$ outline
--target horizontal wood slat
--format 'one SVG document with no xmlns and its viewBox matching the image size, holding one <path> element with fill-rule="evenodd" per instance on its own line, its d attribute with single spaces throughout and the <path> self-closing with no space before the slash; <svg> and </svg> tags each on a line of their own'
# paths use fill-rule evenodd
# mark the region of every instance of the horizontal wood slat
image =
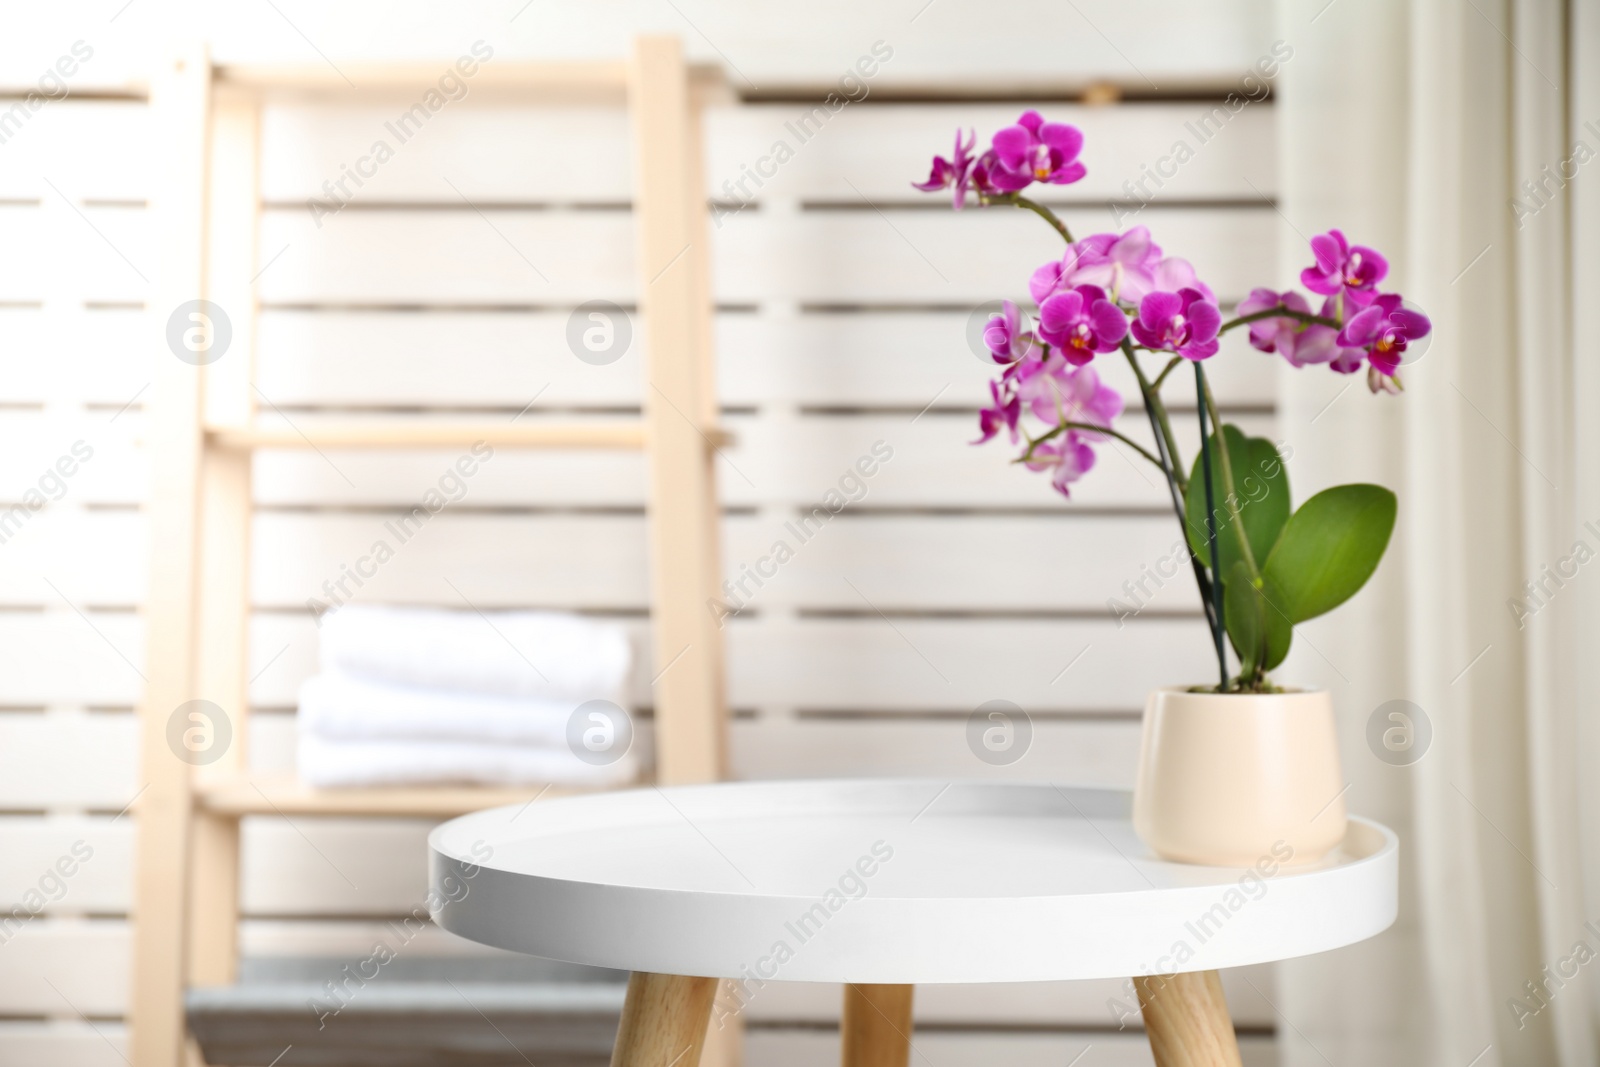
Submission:
<svg viewBox="0 0 1600 1067">
<path fill-rule="evenodd" d="M 131 939 L 127 922 L 120 920 L 63 921 L 34 919 L 19 927 L 0 953 L 0 1002 L 6 1005 L 6 1014 L 16 1016 L 35 1015 L 77 1020 L 87 1017 L 103 1019 L 120 1015 L 126 1008 Z"/>
<path fill-rule="evenodd" d="M 346 212 L 320 226 L 302 209 L 268 210 L 262 218 L 260 294 L 268 305 L 503 306 L 570 307 L 594 299 L 626 304 L 634 302 L 632 218 L 624 211 L 580 212 L 380 209 Z M 713 231 L 713 284 L 719 305 L 781 300 L 830 305 L 869 305 L 919 303 L 967 305 L 1004 296 L 1025 297 L 1027 279 L 1037 265 L 1061 255 L 1061 238 L 1035 218 L 1016 213 L 899 209 L 880 211 L 864 199 L 853 207 L 784 214 L 744 211 Z M 1145 214 L 1166 253 L 1189 258 L 1220 299 L 1233 302 L 1276 276 L 1271 249 L 1282 219 L 1268 206 L 1201 208 L 1154 205 Z M 1104 207 L 1088 207 L 1072 220 L 1083 234 L 1111 228 L 1113 214 Z"/>
<path fill-rule="evenodd" d="M 738 719 L 732 726 L 731 773 L 740 778 L 949 775 L 963 777 L 1050 778 L 1079 784 L 1131 787 L 1138 734 L 1138 722 L 1129 712 L 1110 718 L 1077 719 L 1034 702 L 1024 706 L 1032 714 L 1031 739 L 1015 763 L 998 769 L 977 759 L 966 742 L 967 719 L 980 702 L 939 715 L 905 714 L 891 706 L 874 719 L 814 713 L 798 719 L 780 715 Z M 49 716 L 0 715 L 0 739 L 9 745 L 28 745 L 28 768 L 19 759 L 0 762 L 12 780 L 0 794 L 0 810 L 93 809 L 120 824 L 138 814 L 118 815 L 139 793 L 129 715 L 104 712 L 76 730 Z M 569 789 L 308 790 L 292 781 L 295 741 L 293 716 L 262 713 L 251 725 L 253 779 L 221 780 L 200 790 L 205 806 L 228 814 L 438 816 L 573 792 Z M 647 766 L 654 748 L 650 722 L 640 722 L 637 745 Z M 81 773 L 47 790 L 41 784 L 47 777 L 59 778 L 69 758 Z M 46 745 L 72 749 L 66 760 L 39 755 Z M 43 827 L 38 841 L 63 840 L 66 831 Z M 105 828 L 100 820 L 91 818 L 83 833 Z M 68 911 L 96 910 L 65 903 Z M 29 845 L 29 855 L 45 846 Z"/>
<path fill-rule="evenodd" d="M 369 90 L 379 89 L 419 93 L 437 89 L 442 72 L 439 64 L 385 62 L 374 64 L 348 63 L 336 68 L 318 64 L 222 64 L 215 71 L 218 84 L 264 90 L 336 90 L 341 97 L 346 89 Z M 472 85 L 512 90 L 536 100 L 542 92 L 610 92 L 620 102 L 627 86 L 628 68 L 624 62 L 505 62 L 473 64 Z"/>
<path fill-rule="evenodd" d="M 435 312 L 269 310 L 262 316 L 260 388 L 284 407 L 399 407 L 447 405 L 512 407 L 533 399 L 533 409 L 639 404 L 643 389 L 636 317 L 629 318 L 637 342 L 613 364 L 597 365 L 582 361 L 569 345 L 567 331 L 577 312 Z M 903 311 L 782 314 L 725 311 L 717 319 L 719 396 L 724 406 L 898 406 L 917 411 L 932 402 L 944 408 L 987 404 L 987 382 L 995 371 L 969 333 L 971 312 Z M 1224 351 L 1207 365 L 1213 388 L 1221 405 L 1270 406 L 1274 401 L 1275 365 L 1233 333 L 1224 337 Z M 1102 378 L 1132 400 L 1138 390 L 1123 358 L 1114 355 L 1095 364 Z M 1193 406 L 1185 391 L 1171 391 L 1177 407 Z"/>
<path fill-rule="evenodd" d="M 1200 620 L 1142 617 L 1118 629 L 1115 619 L 991 619 L 979 625 L 969 618 L 882 618 L 864 601 L 858 618 L 729 619 L 730 697 L 736 706 L 818 707 L 849 710 L 922 708 L 966 711 L 989 699 L 1007 698 L 1031 709 L 1128 711 L 1141 708 L 1147 691 L 1155 685 L 1191 683 L 1210 674 L 1205 627 Z M 0 613 L 0 640 L 9 651 L 7 700 L 16 707 L 71 703 L 130 708 L 139 687 L 139 675 L 123 657 L 138 663 L 143 643 L 138 621 L 129 613 L 90 613 L 83 618 L 73 614 Z M 262 706 L 293 707 L 300 682 L 316 669 L 315 622 L 301 612 L 257 617 L 252 630 L 252 699 Z M 0 731 L 17 731 L 0 751 L 0 766 L 28 775 L 29 785 L 16 787 L 17 799 L 35 789 L 54 796 L 51 776 L 69 775 L 71 753 L 49 753 L 51 769 L 34 776 L 28 758 L 45 746 L 38 715 L 0 713 Z M 637 699 L 647 694 L 648 675 L 641 667 L 633 687 Z M 648 663 L 640 621 L 636 660 Z M 1348 672 L 1354 664 L 1333 664 Z"/>
<path fill-rule="evenodd" d="M 262 314 L 256 382 L 262 396 L 283 410 L 482 408 L 530 412 L 639 407 L 645 387 L 639 368 L 644 346 L 632 315 L 633 343 L 614 363 L 599 365 L 579 360 L 565 335 L 574 312 L 480 311 L 310 311 L 277 309 Z M 787 313 L 724 311 L 717 318 L 719 396 L 724 407 L 901 407 L 914 413 L 929 405 L 973 408 L 988 402 L 987 383 L 994 371 L 969 336 L 972 312 L 907 310 Z M 106 420 L 131 401 L 137 409 L 147 366 L 134 355 L 147 324 L 139 310 L 102 307 L 65 317 L 29 308 L 0 308 L 0 403 L 29 405 L 60 397 L 104 408 Z M 1233 332 L 1207 370 L 1221 405 L 1268 408 L 1275 402 L 1276 359 L 1252 350 Z M 1132 401 L 1137 389 L 1125 362 L 1117 355 L 1095 364 L 1102 378 Z M 1192 407 L 1187 391 L 1173 389 L 1168 400 L 1178 407 Z"/>
<path fill-rule="evenodd" d="M 1009 699 L 1031 711 L 1137 711 L 1154 685 L 1191 684 L 1210 675 L 1215 666 L 1202 620 L 1144 617 L 1118 628 L 1114 620 L 1044 620 L 937 618 L 881 618 L 864 602 L 858 618 L 728 620 L 729 696 L 734 707 L 801 707 L 848 711 L 933 709 L 966 713 L 990 699 Z M 252 699 L 261 706 L 293 706 L 299 683 L 316 669 L 315 625 L 305 616 L 275 615 L 258 618 L 253 628 Z M 641 669 L 633 686 L 637 697 L 647 693 L 648 676 Z M 642 640 L 635 639 L 643 662 L 649 662 Z"/>
<path fill-rule="evenodd" d="M 139 303 L 146 297 L 156 260 L 149 219 L 141 204 L 76 204 L 77 190 L 57 185 L 40 204 L 0 203 L 0 247 L 30 250 L 30 254 L 0 256 L 0 300 L 8 303 L 68 299 L 96 302 Z"/>
<path fill-rule="evenodd" d="M 1065 504 L 1042 477 L 1010 462 L 1019 452 L 999 440 L 975 448 L 976 414 L 932 409 L 819 412 L 800 416 L 746 412 L 726 415 L 722 422 L 733 443 L 718 450 L 717 470 L 723 502 L 729 506 L 816 507 L 862 461 L 877 460 L 858 507 L 965 509 L 997 507 L 1054 510 L 1070 507 L 1165 509 L 1171 503 L 1157 470 L 1116 443 L 1104 444 L 1096 470 L 1073 487 L 1072 504 Z M 57 499 L 75 504 L 136 504 L 144 497 L 146 463 L 135 443 L 141 436 L 141 415 L 90 410 L 58 416 L 41 412 L 0 413 L 0 426 L 17 445 L 0 456 L 0 515 L 37 489 L 39 505 Z M 277 507 L 413 507 L 453 471 L 467 450 L 298 448 L 265 451 L 256 459 L 255 496 L 258 505 Z M 565 453 L 505 448 L 478 466 L 453 504 L 474 507 L 644 506 L 641 459 L 625 452 L 581 450 Z M 320 413 L 266 414 L 259 424 L 289 434 L 312 433 L 320 424 L 345 419 Z M 1174 414 L 1172 427 L 1189 464 L 1199 430 L 1192 414 Z M 1229 419 L 1251 434 L 1272 438 L 1271 414 L 1243 413 Z M 1149 425 L 1143 414 L 1129 410 L 1115 425 L 1149 447 Z M 26 532 L 43 513 L 32 509 L 14 516 L 5 530 Z M 559 424 L 615 421 L 599 415 L 559 417 Z M 550 417 L 526 415 L 517 424 L 538 425 Z M 73 473 L 56 476 L 64 456 Z M 71 462 L 87 448 L 94 454 L 86 461 Z M 1342 402 L 1382 402 L 1359 396 Z"/>
<path fill-rule="evenodd" d="M 641 421 L 572 423 L 532 422 L 521 424 L 499 421 L 451 422 L 428 420 L 371 419 L 339 423 L 318 422 L 303 428 L 292 425 L 261 425 L 245 427 L 217 427 L 208 432 L 214 444 L 222 448 L 242 450 L 272 448 L 346 449 L 350 448 L 409 449 L 444 447 L 470 449 L 480 444 L 504 448 L 533 448 L 579 450 L 613 449 L 634 450 L 643 448 L 647 437 Z M 708 443 L 720 443 L 726 438 L 717 430 L 708 435 Z"/>
<path fill-rule="evenodd" d="M 0 900 L 46 916 L 123 914 L 129 910 L 135 821 L 134 816 L 7 816 L 0 816 L 0 838 L 6 845 L 0 852 Z"/>
<path fill-rule="evenodd" d="M 152 154 L 146 150 L 152 136 L 149 110 L 143 100 L 74 100 L 52 104 L 36 111 L 20 129 L 13 121 L 14 132 L 5 143 L 7 165 L 0 169 L 0 200 L 39 200 L 56 195 L 51 185 L 81 199 L 142 204 L 150 196 Z M 116 166 L 106 166 L 107 160 L 116 160 Z"/>
<path fill-rule="evenodd" d="M 845 512 L 836 520 L 738 515 L 725 521 L 727 603 L 766 610 L 797 608 L 819 611 L 858 610 L 862 603 L 847 583 L 854 582 L 888 610 L 1110 613 L 1107 600 L 1117 598 L 1130 610 L 1201 611 L 1175 519 L 1171 516 L 1076 515 L 1065 509 L 1035 516 L 948 516 L 935 523 L 922 516 Z M 256 604 L 298 610 L 309 597 L 328 598 L 327 582 L 370 601 L 423 602 L 453 596 L 441 576 L 482 609 L 530 605 L 647 609 L 644 519 L 635 516 L 446 514 L 399 546 L 393 518 L 270 512 L 257 518 Z M 1060 552 L 1097 560 L 1094 569 L 1060 566 L 1055 560 Z M 371 552 L 377 543 L 396 547 L 393 558 L 380 567 Z M 370 575 L 357 590 L 343 568 L 358 566 Z M 1029 562 L 1010 568 L 995 565 L 998 554 Z M 470 556 L 460 553 L 460 544 L 474 545 Z"/>
<path fill-rule="evenodd" d="M 983 138 L 1015 121 L 1023 104 L 876 104 L 847 108 L 825 118 L 806 103 L 714 107 L 707 112 L 707 193 L 728 203 L 771 199 L 928 202 L 931 198 L 910 188 L 935 152 L 948 154 L 953 128 L 976 129 Z M 492 203 L 627 201 L 632 195 L 631 147 L 622 110 L 603 107 L 533 110 L 496 104 L 443 110 L 429 121 L 426 139 L 395 146 L 395 156 L 359 185 L 345 184 L 361 204 L 426 203 L 454 197 L 438 181 L 441 162 L 464 195 Z M 1261 195 L 1240 178 L 1242 172 L 1269 194 L 1276 189 L 1270 105 L 1257 105 L 1220 118 L 1210 104 L 1137 103 L 1114 109 L 1068 104 L 1045 105 L 1050 119 L 1077 124 L 1085 133 L 1090 174 L 1072 187 L 1042 189 L 1047 201 L 1129 199 L 1124 181 L 1143 181 L 1148 192 L 1183 199 L 1253 199 Z M 265 114 L 263 197 L 287 204 L 328 197 L 321 183 L 342 174 L 380 138 L 393 145 L 394 105 L 348 104 L 319 107 L 289 104 L 269 108 Z M 1178 140 L 1187 140 L 1194 158 L 1155 184 L 1140 171 L 1171 155 Z"/>
<path fill-rule="evenodd" d="M 878 446 L 893 452 L 868 479 L 861 506 L 939 508 L 1020 507 L 1054 510 L 1064 506 L 1045 478 L 1011 463 L 1017 452 L 997 441 L 975 449 L 976 416 L 930 411 L 815 415 L 793 419 L 731 414 L 724 421 L 736 444 L 719 452 L 717 471 L 724 504 L 815 507 Z M 275 506 L 413 504 L 455 461 L 449 453 L 377 455 L 326 450 L 326 454 L 267 454 L 257 462 L 256 501 Z M 463 498 L 474 506 L 640 505 L 644 500 L 637 458 L 626 456 L 583 456 L 578 459 L 507 451 L 481 466 Z M 1073 500 L 1083 506 L 1158 509 L 1170 507 L 1170 499 L 1158 472 L 1116 445 L 1106 445 L 1094 473 L 1075 486 Z M 1150 440 L 1143 415 L 1127 413 L 1118 425 L 1137 440 Z M 1180 414 L 1172 420 L 1180 444 L 1198 441 L 1196 421 Z M 1245 415 L 1232 420 L 1252 434 L 1270 435 L 1271 418 Z M 304 427 L 312 424 L 310 417 L 295 420 Z"/>
<path fill-rule="evenodd" d="M 204 783 L 196 791 L 196 803 L 203 809 L 227 815 L 320 815 L 374 816 L 393 817 L 426 816 L 451 817 L 491 807 L 530 802 L 541 797 L 571 795 L 575 790 L 540 787 L 514 788 L 443 786 L 423 788 L 313 789 L 296 780 L 291 772 L 275 775 L 239 775 Z"/>
<path fill-rule="evenodd" d="M 431 115 L 424 135 L 401 144 L 388 128 L 411 101 L 275 100 L 264 111 L 262 197 L 271 202 L 298 204 L 330 196 L 322 184 L 345 173 L 382 138 L 398 151 L 375 173 L 345 187 L 363 204 L 460 202 L 439 180 L 441 169 L 467 197 L 490 203 L 626 202 L 632 195 L 632 148 L 622 107 L 601 105 L 531 108 L 506 99 L 472 100 L 473 79 L 467 79 L 468 99 Z M 931 202 L 932 198 L 909 188 L 934 153 L 947 154 L 955 127 L 975 130 L 984 138 L 1016 119 L 1026 96 L 1017 103 L 881 104 L 848 107 L 823 122 L 803 103 L 713 107 L 707 112 L 707 195 L 725 200 L 856 200 Z M 1088 176 L 1074 186 L 1041 190 L 1046 201 L 1128 199 L 1123 182 L 1144 180 L 1146 191 L 1177 199 L 1253 199 L 1277 192 L 1271 103 L 1256 103 L 1222 118 L 1211 103 L 1140 102 L 1109 109 L 1059 103 L 1043 105 L 1050 118 L 1079 126 L 1085 133 Z M 145 201 L 150 191 L 147 161 L 137 149 L 148 137 L 146 110 L 139 101 L 88 100 L 41 110 L 8 148 L 10 163 L 0 178 L 0 199 L 42 198 L 51 192 L 45 177 L 89 200 Z M 1182 140 L 1194 151 L 1190 160 L 1156 182 L 1144 176 Z M 793 155 L 777 169 L 769 163 L 780 139 Z M 732 198 L 723 185 L 745 180 Z M 98 165 L 106 157 L 119 159 L 117 169 Z"/>
<path fill-rule="evenodd" d="M 56 1067 L 126 1067 L 126 1027 L 123 1023 L 101 1021 L 92 1023 L 85 1021 L 34 1022 L 0 1022 L 0 1061 L 19 1064 L 49 1064 Z"/>
<path fill-rule="evenodd" d="M 725 201 L 782 199 L 855 203 L 865 196 L 877 202 L 943 203 L 945 197 L 913 190 L 910 182 L 924 180 L 933 154 L 950 155 L 955 128 L 974 133 L 985 146 L 994 132 L 1015 122 L 1025 106 L 1036 106 L 1051 120 L 1075 124 L 1084 132 L 1087 176 L 1071 186 L 1039 186 L 1032 195 L 1049 204 L 1135 200 L 1140 193 L 1123 188 L 1125 182 L 1143 182 L 1146 195 L 1176 200 L 1251 200 L 1274 193 L 1277 185 L 1271 105 L 1258 104 L 1214 116 L 1211 103 L 1131 103 L 1112 108 L 1056 103 L 1029 104 L 1024 96 L 1018 103 L 887 104 L 845 109 L 825 122 L 804 103 L 712 110 L 708 130 L 708 170 L 711 195 Z M 1174 166 L 1174 145 L 1185 140 L 1193 156 L 1180 166 Z M 774 167 L 779 141 L 792 149 L 792 158 Z M 1165 157 L 1155 181 L 1145 177 Z"/>
<path fill-rule="evenodd" d="M 1094 514 L 1064 508 L 1032 514 L 926 516 L 847 511 L 824 523 L 815 516 L 734 514 L 724 520 L 726 601 L 762 609 L 853 610 L 861 604 L 844 580 L 871 583 L 874 599 L 895 610 L 1078 613 L 1114 613 L 1107 600 L 1162 613 L 1200 610 L 1172 514 Z M 263 511 L 254 522 L 253 601 L 262 608 L 301 610 L 311 596 L 323 600 L 356 593 L 364 602 L 422 603 L 455 597 L 444 578 L 481 609 L 506 609 L 527 605 L 643 611 L 648 608 L 644 517 L 631 514 L 524 514 L 489 511 L 444 512 L 419 528 L 400 514 L 297 511 Z M 60 605 L 59 597 L 100 608 L 131 608 L 143 601 L 146 577 L 135 565 L 147 541 L 143 516 L 136 511 L 57 511 L 44 511 L 0 553 L 0 606 Z M 1098 561 L 1093 570 L 1058 565 L 1061 552 Z M 1000 568 L 989 561 L 1000 552 L 1035 564 Z M 380 543 L 393 553 L 380 561 L 374 550 Z"/>
</svg>

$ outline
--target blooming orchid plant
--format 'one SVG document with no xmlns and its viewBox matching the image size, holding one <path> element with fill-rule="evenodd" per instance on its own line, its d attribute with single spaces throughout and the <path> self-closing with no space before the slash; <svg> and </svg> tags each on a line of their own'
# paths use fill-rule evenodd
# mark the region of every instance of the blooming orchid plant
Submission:
<svg viewBox="0 0 1600 1067">
<path fill-rule="evenodd" d="M 1038 268 L 1027 283 L 1034 314 L 1008 299 L 982 332 L 987 354 L 1003 370 L 990 384 L 991 404 L 979 412 L 980 444 L 1005 432 L 1027 469 L 1049 473 L 1052 486 L 1063 495 L 1095 466 L 1097 445 L 1118 441 L 1161 470 L 1184 534 L 1215 645 L 1221 692 L 1275 692 L 1266 674 L 1287 656 L 1294 625 L 1339 606 L 1366 583 L 1385 551 L 1396 516 L 1395 495 L 1378 485 L 1354 484 L 1325 489 L 1292 511 L 1287 474 L 1275 445 L 1221 421 L 1204 369 L 1228 331 L 1247 326 L 1250 345 L 1299 367 L 1322 364 L 1343 375 L 1362 370 L 1372 392 L 1399 393 L 1401 364 L 1421 353 L 1431 322 L 1396 293 L 1379 290 L 1389 271 L 1385 256 L 1332 230 L 1311 240 L 1312 264 L 1300 274 L 1303 287 L 1323 299 L 1317 311 L 1300 292 L 1255 288 L 1225 319 L 1219 299 L 1186 259 L 1166 255 L 1144 226 L 1077 239 L 1053 210 L 1020 194 L 1034 184 L 1068 185 L 1084 178 L 1082 131 L 1029 110 L 976 155 L 977 134 L 957 132 L 952 158 L 936 157 L 922 191 L 950 191 L 953 207 L 1009 205 L 1029 210 L 1053 227 L 1066 244 L 1063 256 Z M 1199 456 L 1186 471 L 1161 390 L 1185 363 L 1193 366 L 1200 431 Z M 1096 359 L 1120 351 L 1136 379 L 1155 447 L 1147 448 L 1112 425 L 1124 408 L 1123 396 L 1100 380 Z M 1224 640 L 1232 643 L 1239 670 L 1230 676 Z M 1143 361 L 1166 358 L 1153 377 Z"/>
</svg>

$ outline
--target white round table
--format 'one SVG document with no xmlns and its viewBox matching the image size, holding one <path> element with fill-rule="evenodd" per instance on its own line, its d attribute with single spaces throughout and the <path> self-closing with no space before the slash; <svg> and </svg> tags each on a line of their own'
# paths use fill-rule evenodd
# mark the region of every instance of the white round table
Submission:
<svg viewBox="0 0 1600 1067">
<path fill-rule="evenodd" d="M 1027 783 L 837 780 L 647 788 L 502 807 L 451 820 L 430 834 L 431 912 L 441 927 L 472 940 L 537 956 L 633 971 L 613 1067 L 660 1067 L 680 1056 L 693 1066 L 712 1011 L 718 979 L 731 979 L 715 1010 L 732 1015 L 768 980 L 845 983 L 844 1060 L 847 1067 L 905 1067 L 909 1049 L 911 990 L 915 984 L 1039 981 L 1134 976 L 1158 1065 L 1238 1064 L 1238 1051 L 1215 969 L 1284 959 L 1332 949 L 1375 935 L 1393 922 L 1397 907 L 1397 841 L 1386 827 L 1354 818 L 1341 848 L 1313 863 L 1298 863 L 1287 846 L 1274 846 L 1251 868 L 1204 867 L 1160 861 L 1133 835 L 1126 792 Z"/>
</svg>

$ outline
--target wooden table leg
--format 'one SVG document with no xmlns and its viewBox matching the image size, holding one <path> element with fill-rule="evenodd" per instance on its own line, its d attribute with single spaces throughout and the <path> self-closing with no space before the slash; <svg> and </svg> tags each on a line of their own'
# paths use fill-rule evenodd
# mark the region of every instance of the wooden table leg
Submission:
<svg viewBox="0 0 1600 1067">
<path fill-rule="evenodd" d="M 713 978 L 687 977 L 641 972 L 631 974 L 611 1063 L 612 1067 L 698 1067 L 718 981 Z"/>
<path fill-rule="evenodd" d="M 1133 979 L 1157 1067 L 1240 1067 L 1240 1053 L 1218 973 L 1214 971 L 1138 977 Z"/>
<path fill-rule="evenodd" d="M 846 984 L 842 1025 L 842 1067 L 908 1067 L 912 1026 L 913 985 L 870 985 Z"/>
<path fill-rule="evenodd" d="M 713 1002 L 712 1023 L 708 1028 L 701 1054 L 700 1067 L 741 1067 L 744 1061 L 743 1041 L 744 1027 L 743 1018 L 738 1006 L 742 1003 L 741 986 L 737 980 L 721 979 Z"/>
</svg>

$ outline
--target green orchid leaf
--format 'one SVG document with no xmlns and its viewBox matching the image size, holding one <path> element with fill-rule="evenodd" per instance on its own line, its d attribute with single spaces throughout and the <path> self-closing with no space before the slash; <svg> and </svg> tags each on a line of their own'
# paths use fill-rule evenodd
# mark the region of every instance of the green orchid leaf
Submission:
<svg viewBox="0 0 1600 1067">
<path fill-rule="evenodd" d="M 1398 510 L 1394 493 L 1378 485 L 1352 484 L 1330 488 L 1310 498 L 1290 517 L 1265 564 L 1264 576 L 1282 595 L 1281 603 L 1295 624 L 1328 612 L 1354 595 L 1370 577 L 1386 550 Z"/>
<path fill-rule="evenodd" d="M 1262 670 L 1269 671 L 1280 665 L 1287 656 L 1293 637 L 1293 620 L 1288 611 L 1285 596 L 1270 576 L 1264 575 L 1257 593 L 1266 623 L 1266 652 Z"/>
<path fill-rule="evenodd" d="M 1291 513 L 1290 489 L 1286 469 L 1274 445 L 1268 439 L 1247 437 L 1234 425 L 1224 425 L 1235 496 L 1229 501 L 1221 474 L 1220 449 L 1214 434 L 1209 444 L 1212 462 L 1213 490 L 1221 575 L 1230 575 L 1234 563 L 1243 557 L 1231 517 L 1236 511 L 1242 523 L 1255 561 L 1259 568 L 1273 548 Z M 1206 514 L 1205 479 L 1199 456 L 1190 475 L 1185 504 L 1188 545 L 1206 567 L 1211 565 Z"/>
<path fill-rule="evenodd" d="M 1282 592 L 1265 575 L 1259 585 L 1252 581 L 1246 564 L 1240 559 L 1234 563 L 1224 589 L 1224 613 L 1227 632 L 1241 663 L 1240 676 L 1247 680 L 1278 666 L 1286 656 L 1292 640 L 1292 622 L 1285 609 Z"/>
<path fill-rule="evenodd" d="M 1240 661 L 1240 677 L 1253 678 L 1261 668 L 1264 622 L 1261 605 L 1251 584 L 1247 565 L 1241 560 L 1236 560 L 1229 572 L 1223 595 L 1225 625 L 1231 643 Z"/>
</svg>

